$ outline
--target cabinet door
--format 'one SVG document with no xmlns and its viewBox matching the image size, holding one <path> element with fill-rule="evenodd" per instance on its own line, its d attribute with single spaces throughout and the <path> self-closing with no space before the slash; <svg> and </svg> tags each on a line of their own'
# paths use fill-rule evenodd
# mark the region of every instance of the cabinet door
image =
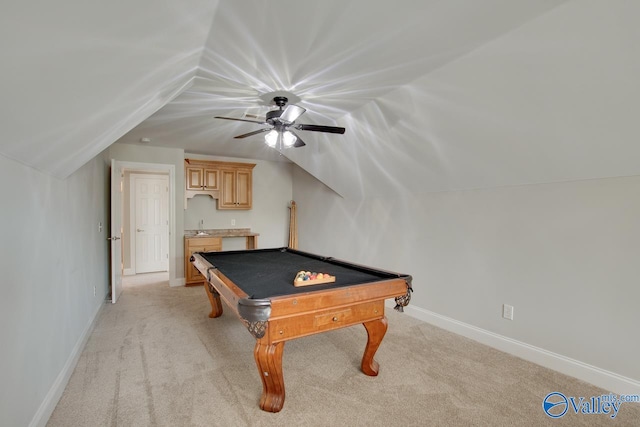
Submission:
<svg viewBox="0 0 640 427">
<path fill-rule="evenodd" d="M 191 262 L 188 262 L 185 269 L 185 280 L 187 284 L 198 282 L 203 282 L 205 279 Z M 189 260 L 194 251 L 192 251 L 187 254 L 187 260 Z"/>
<path fill-rule="evenodd" d="M 219 173 L 218 169 L 211 169 L 205 168 L 204 171 L 204 186 L 203 184 L 205 190 L 219 190 L 219 178 L 218 180 Z"/>
<path fill-rule="evenodd" d="M 204 186 L 204 181 L 203 168 L 193 167 L 186 167 L 186 190 L 202 190 Z"/>
<path fill-rule="evenodd" d="M 190 261 L 191 255 L 195 252 L 201 252 L 222 251 L 222 243 L 221 238 L 195 238 L 193 239 L 186 239 L 185 244 L 185 280 L 187 284 L 194 283 L 203 282 L 205 279 Z"/>
<path fill-rule="evenodd" d="M 237 198 L 236 193 L 237 186 L 236 179 L 236 172 L 233 170 L 228 170 L 222 169 L 221 172 L 222 189 L 220 197 L 218 200 L 218 209 L 232 209 L 236 208 L 236 202 Z"/>
<path fill-rule="evenodd" d="M 239 169 L 236 173 L 236 207 L 239 209 L 251 209 L 252 205 L 252 170 L 243 170 Z"/>
<path fill-rule="evenodd" d="M 189 268 L 185 270 L 186 272 L 186 282 L 189 283 L 197 282 L 201 282 L 205 280 L 204 276 L 202 276 L 197 268 L 189 261 Z M 195 252 L 199 252 L 212 251 L 212 249 L 208 249 L 203 247 L 192 247 L 187 253 L 187 260 L 190 260 L 191 255 Z"/>
</svg>

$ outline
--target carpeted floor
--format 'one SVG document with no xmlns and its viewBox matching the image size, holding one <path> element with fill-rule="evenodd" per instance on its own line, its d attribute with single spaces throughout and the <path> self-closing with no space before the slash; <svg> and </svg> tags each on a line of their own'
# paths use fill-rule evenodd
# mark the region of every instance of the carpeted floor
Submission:
<svg viewBox="0 0 640 427">
<path fill-rule="evenodd" d="M 617 416 L 576 414 L 571 409 L 563 418 L 551 419 L 542 411 L 542 401 L 549 392 L 558 391 L 570 396 L 589 398 L 607 393 L 591 385 L 530 363 L 388 309 L 389 329 L 375 358 L 381 365 L 379 377 L 368 377 L 360 372 L 359 365 L 367 338 L 363 327 L 352 327 L 285 343 L 283 362 L 286 390 L 284 409 L 276 414 L 262 412 L 258 406 L 262 387 L 253 357 L 254 339 L 229 310 L 219 319 L 208 319 L 210 307 L 203 287 L 169 288 L 165 275 L 146 275 L 129 278 L 119 302 L 105 307 L 61 399 L 47 426 L 442 426 L 588 426 L 640 426 L 640 403 L 623 403 Z"/>
</svg>

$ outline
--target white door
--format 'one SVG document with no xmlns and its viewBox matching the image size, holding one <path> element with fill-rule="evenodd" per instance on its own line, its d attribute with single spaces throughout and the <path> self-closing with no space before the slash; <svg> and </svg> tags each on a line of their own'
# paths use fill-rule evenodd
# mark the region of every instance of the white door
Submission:
<svg viewBox="0 0 640 427">
<path fill-rule="evenodd" d="M 132 175 L 130 179 L 134 180 L 135 225 L 135 273 L 144 273 L 168 270 L 168 232 L 169 228 L 168 211 L 168 177 L 154 175 L 150 176 L 140 175 Z"/>
<path fill-rule="evenodd" d="M 112 303 L 116 303 L 117 300 L 122 291 L 123 260 L 122 257 L 122 208 L 123 182 L 124 174 L 123 167 L 117 161 L 112 159 L 111 165 L 111 236 L 109 237 L 111 249 L 111 287 Z"/>
</svg>

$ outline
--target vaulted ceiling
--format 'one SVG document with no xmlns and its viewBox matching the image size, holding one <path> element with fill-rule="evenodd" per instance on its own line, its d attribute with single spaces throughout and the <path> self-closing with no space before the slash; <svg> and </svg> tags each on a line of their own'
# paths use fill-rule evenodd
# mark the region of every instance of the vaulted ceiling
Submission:
<svg viewBox="0 0 640 427">
<path fill-rule="evenodd" d="M 628 1 L 496 0 L 401 0 L 397 2 L 362 0 L 326 0 L 314 2 L 289 0 L 206 0 L 111 2 L 81 2 L 65 0 L 34 5 L 26 2 L 3 6 L 1 47 L 2 117 L 0 154 L 63 178 L 114 142 L 141 144 L 141 138 L 151 138 L 150 146 L 181 147 L 187 152 L 236 157 L 293 161 L 343 194 L 359 194 L 373 186 L 391 191 L 401 175 L 418 190 L 435 191 L 610 176 L 640 173 L 629 157 L 638 154 L 631 139 L 638 88 L 638 3 Z M 345 135 L 298 132 L 308 146 L 279 152 L 265 146 L 260 135 L 238 140 L 232 136 L 259 129 L 261 125 L 213 119 L 217 115 L 241 118 L 247 114 L 262 115 L 271 108 L 271 93 L 284 91 L 293 95 L 296 104 L 308 109 L 299 122 L 347 127 Z M 608 155 L 617 148 L 619 157 Z"/>
</svg>

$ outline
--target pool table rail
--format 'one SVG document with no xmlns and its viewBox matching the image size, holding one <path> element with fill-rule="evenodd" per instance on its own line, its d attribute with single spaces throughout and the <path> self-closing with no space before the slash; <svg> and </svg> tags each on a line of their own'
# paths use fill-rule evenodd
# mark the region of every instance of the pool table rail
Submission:
<svg viewBox="0 0 640 427">
<path fill-rule="evenodd" d="M 374 357 L 386 333 L 388 325 L 385 313 L 385 299 L 395 298 L 397 309 L 409 304 L 412 276 L 387 272 L 298 251 L 290 251 L 331 263 L 340 263 L 344 266 L 369 273 L 361 277 L 373 277 L 365 283 L 355 282 L 344 282 L 339 286 L 316 288 L 297 288 L 293 293 L 281 295 L 276 294 L 267 298 L 252 298 L 221 271 L 199 253 L 193 253 L 191 263 L 207 278 L 204 287 L 212 307 L 209 317 L 218 317 L 223 314 L 221 300 L 236 314 L 256 339 L 254 356 L 263 387 L 259 405 L 264 411 L 277 412 L 284 406 L 285 390 L 282 362 L 285 341 L 355 325 L 362 323 L 367 333 L 367 342 L 361 362 L 361 370 L 365 375 L 376 376 L 380 367 Z M 252 252 L 265 252 L 269 250 L 256 250 Z"/>
<path fill-rule="evenodd" d="M 352 306 L 356 304 L 401 297 L 409 293 L 411 277 L 402 275 L 373 283 L 360 284 L 320 290 L 309 289 L 305 292 L 292 295 L 281 295 L 270 298 L 258 299 L 249 298 L 247 294 L 220 271 L 213 266 L 199 253 L 194 253 L 190 260 L 206 279 L 205 288 L 212 306 L 212 311 L 209 317 L 214 318 L 222 315 L 222 307 L 219 302 L 220 296 L 226 304 L 236 315 L 249 324 L 290 316 L 317 312 L 329 308 L 338 310 L 343 306 Z"/>
</svg>

